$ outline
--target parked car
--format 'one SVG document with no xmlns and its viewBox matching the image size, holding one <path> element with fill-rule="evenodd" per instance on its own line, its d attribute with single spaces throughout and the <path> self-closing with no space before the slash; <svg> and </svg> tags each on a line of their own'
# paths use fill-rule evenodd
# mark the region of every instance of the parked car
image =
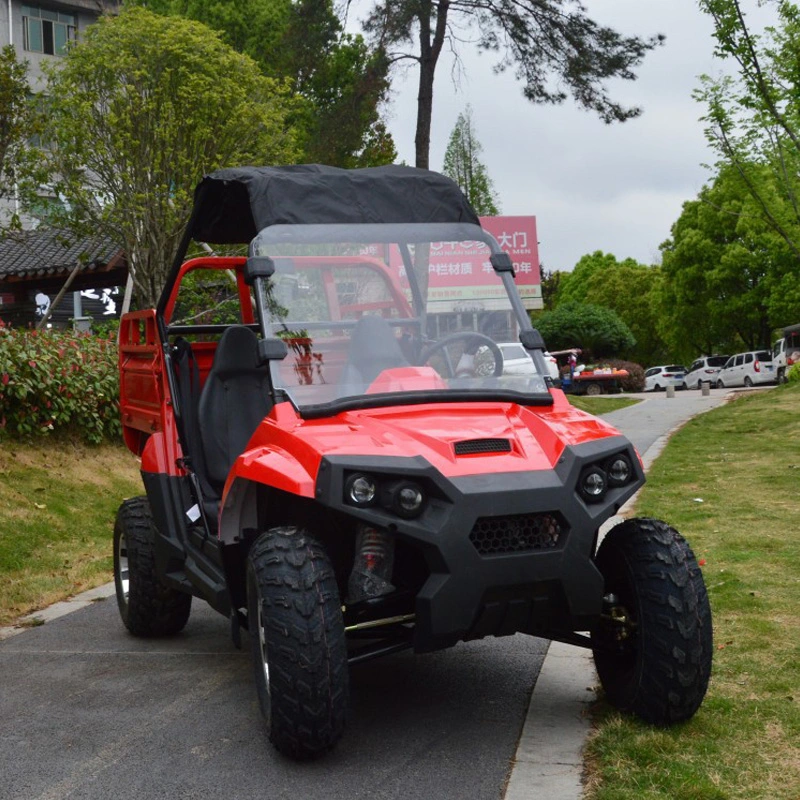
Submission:
<svg viewBox="0 0 800 800">
<path fill-rule="evenodd" d="M 786 373 L 789 367 L 796 363 L 800 363 L 800 323 L 783 328 L 783 336 L 774 343 L 772 352 L 774 368 L 777 382 L 783 384 L 786 380 Z"/>
<path fill-rule="evenodd" d="M 520 342 L 497 343 L 503 358 L 503 375 L 533 375 L 537 374 L 531 355 Z M 560 378 L 557 360 L 546 350 L 543 354 L 552 380 L 556 381 Z"/>
<path fill-rule="evenodd" d="M 678 388 L 683 388 L 686 371 L 685 367 L 678 365 L 669 365 L 652 367 L 645 372 L 645 391 L 660 391 L 665 390 L 669 385 Z"/>
<path fill-rule="evenodd" d="M 772 353 L 767 350 L 743 352 L 742 353 L 731 356 L 717 376 L 717 387 L 723 388 L 769 384 L 777 382 L 777 376 L 772 359 Z"/>
<path fill-rule="evenodd" d="M 692 363 L 684 377 L 684 389 L 696 389 L 701 388 L 701 384 L 705 382 L 709 383 L 712 388 L 716 388 L 718 374 L 730 357 L 726 355 L 721 356 L 706 356 L 699 358 Z"/>
</svg>

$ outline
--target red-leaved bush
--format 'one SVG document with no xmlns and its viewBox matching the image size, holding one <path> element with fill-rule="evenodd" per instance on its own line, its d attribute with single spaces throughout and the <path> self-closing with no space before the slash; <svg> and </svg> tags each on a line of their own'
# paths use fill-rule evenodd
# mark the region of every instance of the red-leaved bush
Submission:
<svg viewBox="0 0 800 800">
<path fill-rule="evenodd" d="M 91 443 L 99 443 L 104 439 L 120 435 L 117 347 L 114 340 L 93 335 L 59 331 L 39 331 L 4 327 L 0 322 L 0 435 L 29 436 L 43 435 L 55 430 L 68 431 Z"/>
<path fill-rule="evenodd" d="M 628 370 L 628 376 L 620 381 L 620 386 L 624 392 L 640 392 L 644 390 L 645 381 L 644 378 L 644 368 L 637 363 L 623 360 L 613 359 L 602 362 L 613 368 Z"/>
</svg>

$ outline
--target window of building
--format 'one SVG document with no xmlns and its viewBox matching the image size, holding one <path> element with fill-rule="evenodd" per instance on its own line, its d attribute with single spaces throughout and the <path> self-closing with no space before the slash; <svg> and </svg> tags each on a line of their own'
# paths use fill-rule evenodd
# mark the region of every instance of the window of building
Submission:
<svg viewBox="0 0 800 800">
<path fill-rule="evenodd" d="M 66 50 L 67 43 L 75 40 L 77 27 L 76 15 L 36 6 L 22 5 L 24 46 L 25 51 L 42 53 L 52 55 L 63 55 Z"/>
</svg>

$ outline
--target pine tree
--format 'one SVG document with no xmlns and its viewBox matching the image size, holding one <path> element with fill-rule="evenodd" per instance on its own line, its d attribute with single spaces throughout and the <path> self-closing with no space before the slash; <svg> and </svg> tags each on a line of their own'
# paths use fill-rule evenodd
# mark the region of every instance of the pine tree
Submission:
<svg viewBox="0 0 800 800">
<path fill-rule="evenodd" d="M 459 115 L 450 137 L 444 158 L 443 173 L 455 181 L 464 193 L 477 213 L 485 216 L 498 215 L 499 205 L 493 185 L 485 166 L 479 158 L 483 148 L 477 138 L 473 121 L 471 107 L 468 105 L 465 111 Z"/>
</svg>

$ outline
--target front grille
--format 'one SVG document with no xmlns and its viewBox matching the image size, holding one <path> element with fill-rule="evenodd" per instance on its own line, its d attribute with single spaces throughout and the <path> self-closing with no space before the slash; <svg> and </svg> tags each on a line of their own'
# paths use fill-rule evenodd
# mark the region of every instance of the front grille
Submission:
<svg viewBox="0 0 800 800">
<path fill-rule="evenodd" d="M 552 513 L 542 513 L 479 518 L 474 525 L 469 538 L 480 555 L 489 555 L 522 552 L 553 548 L 557 546 L 564 529 L 558 517 Z"/>
<path fill-rule="evenodd" d="M 480 439 L 465 440 L 455 443 L 454 447 L 456 455 L 464 455 L 497 452 L 511 452 L 511 444 L 508 439 L 498 438 L 486 438 Z"/>
</svg>

